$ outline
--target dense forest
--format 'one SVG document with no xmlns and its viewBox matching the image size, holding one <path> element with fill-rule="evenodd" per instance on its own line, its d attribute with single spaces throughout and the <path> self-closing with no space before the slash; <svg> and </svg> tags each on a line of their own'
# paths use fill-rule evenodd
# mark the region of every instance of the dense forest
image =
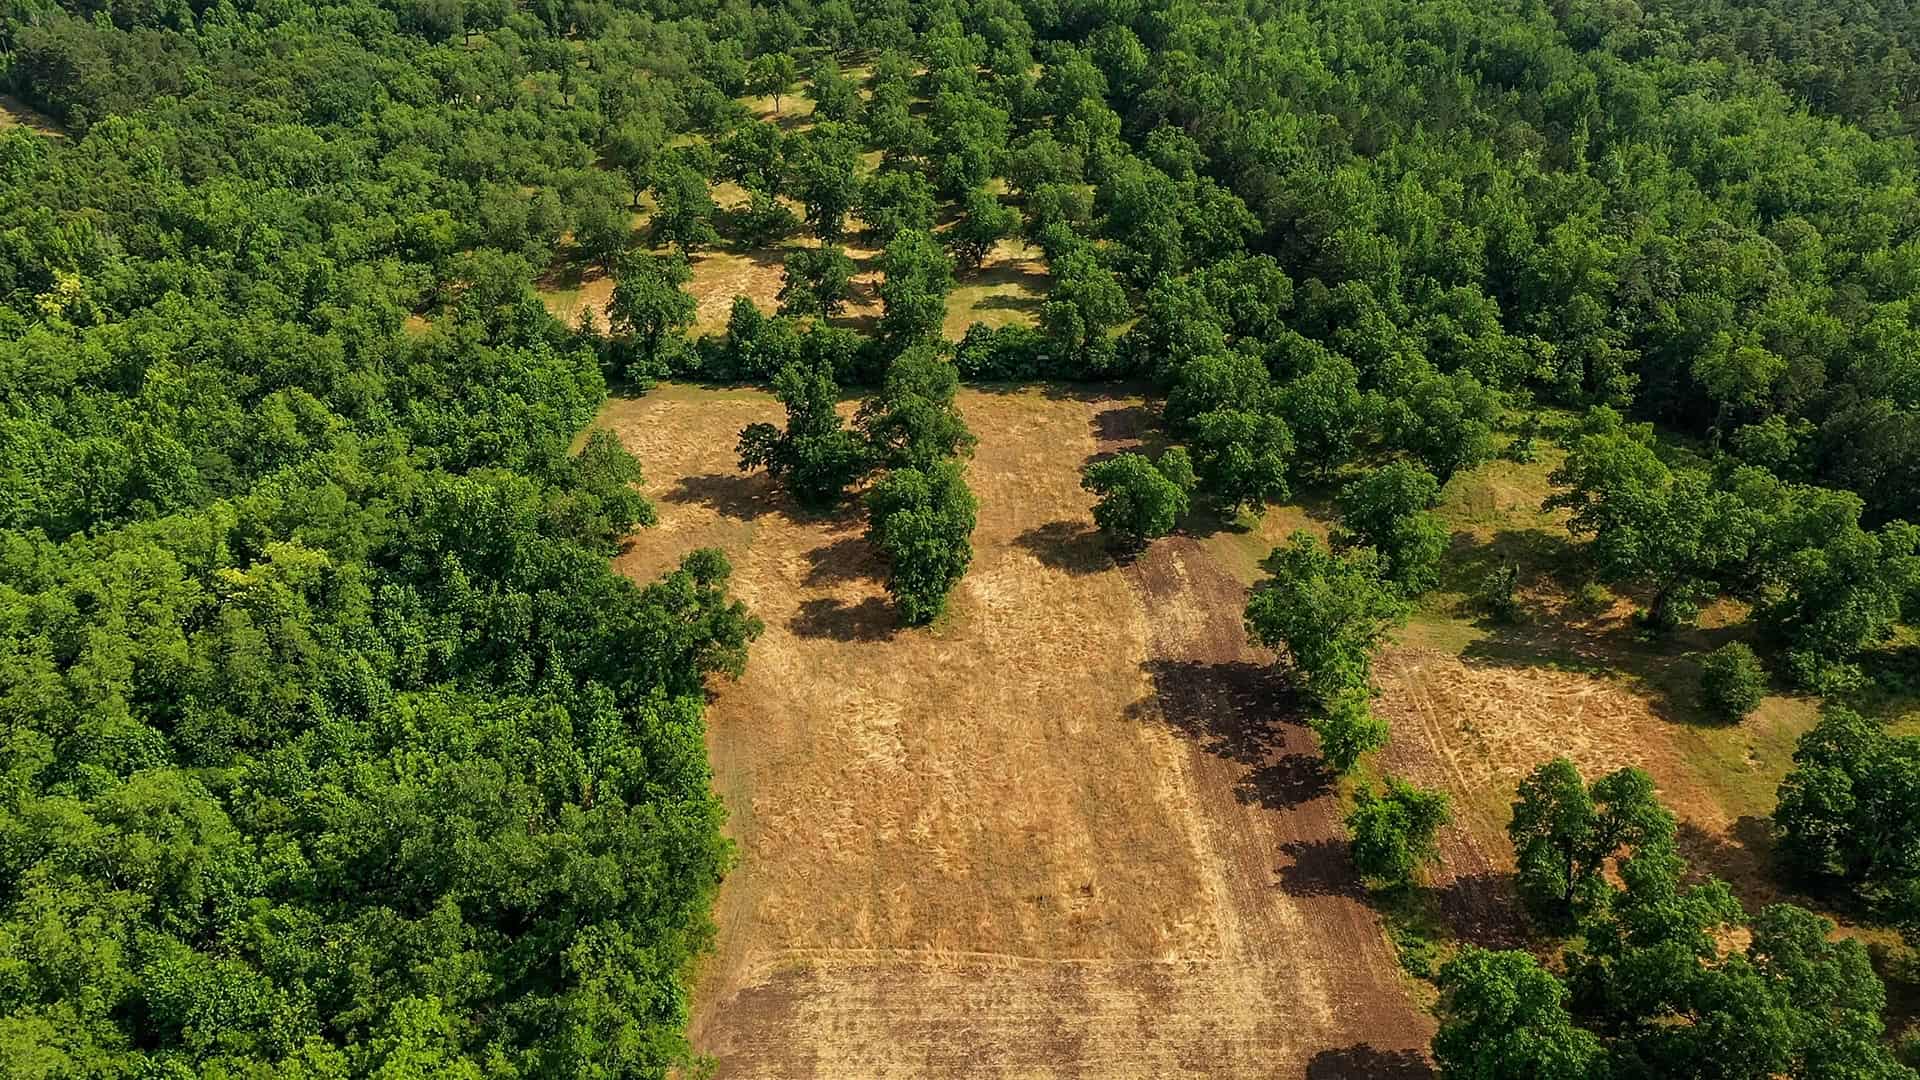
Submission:
<svg viewBox="0 0 1920 1080">
<path fill-rule="evenodd" d="M 1747 604 L 1757 644 L 1715 654 L 1702 692 L 1735 721 L 1769 679 L 1833 701 L 1780 793 L 1781 873 L 1840 897 L 1856 917 L 1920 934 L 1920 749 L 1848 704 L 1876 690 L 1870 653 L 1901 634 L 1920 592 L 1920 19 L 1909 5 L 1564 0 L 794 0 L 769 6 L 677 0 L 223 0 L 219 4 L 11 0 L 0 11 L 0 82 L 63 130 L 0 132 L 0 1076 L 659 1076 L 686 1062 L 687 983 L 728 858 L 702 740 L 706 678 L 741 672 L 760 624 L 727 593 L 727 560 L 704 550 L 644 588 L 608 569 L 623 536 L 652 520 L 635 460 L 608 434 L 579 438 L 609 390 L 670 377 L 769 384 L 788 419 L 740 433 L 738 457 L 814 508 L 860 488 L 902 623 L 932 622 L 968 566 L 975 513 L 957 381 L 1142 380 L 1162 395 L 1170 448 L 1091 466 L 1098 524 L 1126 551 L 1173 531 L 1196 506 L 1251 513 L 1302 489 L 1332 494 L 1340 527 L 1277 549 L 1247 605 L 1248 632 L 1287 657 L 1331 764 L 1345 772 L 1386 741 L 1367 658 L 1427 589 L 1446 539 L 1429 512 L 1450 477 L 1551 436 L 1569 448 L 1553 494 L 1598 576 L 1640 600 L 1645 633 L 1671 633 L 1721 596 Z M 1632 771 L 1593 780 L 1549 762 L 1517 794 L 1513 833 L 1521 892 L 1550 953 L 1464 951 L 1442 970 L 1438 1063 L 1447 1077 L 1911 1077 L 1880 1039 L 1885 993 L 1859 945 L 1790 905 L 1751 914 L 1674 854 L 1672 819 Z M 1043 251 L 1051 285 L 1036 322 L 941 335 L 953 276 L 1015 236 Z M 1372 880 L 1405 880 L 1429 856 L 1446 798 L 1388 777 L 1353 798 L 1354 863 Z M 777 311 L 737 301 L 725 332 L 695 337 L 688 256 L 717 245 L 791 242 Z M 532 287 L 555 266 L 605 267 L 616 281 L 604 320 L 556 321 Z M 877 250 L 879 316 L 849 317 L 854 237 Z M 745 97 L 812 106 L 805 126 L 759 120 Z M 1483 601 L 1500 618 L 1515 584 L 1496 570 Z M 850 421 L 835 410 L 847 387 L 867 394 Z"/>
</svg>

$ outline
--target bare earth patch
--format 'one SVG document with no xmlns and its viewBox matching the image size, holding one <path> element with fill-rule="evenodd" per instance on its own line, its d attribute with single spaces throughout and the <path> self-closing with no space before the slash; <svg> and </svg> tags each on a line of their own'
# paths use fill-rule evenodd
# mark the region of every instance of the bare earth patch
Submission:
<svg viewBox="0 0 1920 1080">
<path fill-rule="evenodd" d="M 742 857 L 717 906 L 718 948 L 702 971 L 691 1034 L 727 1077 L 1156 1076 L 1423 1077 L 1431 1021 L 1415 1004 L 1347 863 L 1333 788 L 1268 657 L 1244 644 L 1240 572 L 1188 537 L 1163 542 L 1134 564 L 1116 567 L 1093 532 L 1077 469 L 1088 457 L 1129 445 L 1152 421 L 1136 399 L 1087 392 L 962 392 L 961 405 L 981 442 L 969 476 L 981 503 L 975 562 L 943 622 L 929 630 L 897 631 L 856 511 L 810 519 L 733 464 L 733 435 L 745 422 L 779 419 L 779 407 L 757 392 L 664 387 L 645 398 L 613 402 L 601 419 L 641 457 L 662 524 L 636 536 L 617 566 L 648 579 L 698 545 L 722 546 L 735 562 L 735 589 L 768 624 L 743 681 L 716 686 L 708 743 Z"/>
<path fill-rule="evenodd" d="M 15 127 L 21 127 L 40 135 L 57 139 L 66 138 L 66 132 L 57 121 L 13 96 L 0 94 L 0 132 Z"/>
</svg>

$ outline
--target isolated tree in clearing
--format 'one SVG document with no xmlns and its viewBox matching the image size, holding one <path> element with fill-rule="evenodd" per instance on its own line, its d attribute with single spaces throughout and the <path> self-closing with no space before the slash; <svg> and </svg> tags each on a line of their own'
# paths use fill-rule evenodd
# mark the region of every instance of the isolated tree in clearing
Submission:
<svg viewBox="0 0 1920 1080">
<path fill-rule="evenodd" d="M 1386 582 L 1380 558 L 1369 548 L 1335 554 L 1314 535 L 1298 530 L 1263 562 L 1269 575 L 1254 587 L 1246 606 L 1245 621 L 1251 638 L 1260 645 L 1285 651 L 1304 688 L 1318 703 L 1329 704 L 1345 690 L 1371 691 L 1371 656 L 1391 628 L 1405 620 L 1410 608 Z"/>
<path fill-rule="evenodd" d="M 1190 493 L 1196 482 L 1185 450 L 1175 447 L 1164 452 L 1157 463 L 1138 453 L 1126 453 L 1086 466 L 1081 486 L 1099 496 L 1092 513 L 1097 524 L 1123 550 L 1138 550 L 1151 539 L 1169 534 L 1190 508 Z"/>
<path fill-rule="evenodd" d="M 867 504 L 871 516 L 867 536 L 888 562 L 886 585 L 903 622 L 913 626 L 928 623 L 943 612 L 948 594 L 970 565 L 972 554 L 970 538 L 975 525 L 977 502 L 965 483 L 963 466 L 953 459 L 932 462 L 924 468 L 905 467 L 892 470 L 868 493 Z"/>
<path fill-rule="evenodd" d="M 1623 767 L 1588 786 L 1570 760 L 1562 757 L 1538 766 L 1518 789 L 1508 830 L 1519 866 L 1516 885 L 1533 915 L 1550 925 L 1559 924 L 1590 906 L 1605 883 L 1603 875 L 1608 862 L 1651 847 L 1670 845 L 1675 834 L 1675 819 L 1655 798 L 1651 776 L 1639 768 Z"/>
<path fill-rule="evenodd" d="M 750 91 L 772 98 L 776 115 L 781 112 L 781 99 L 798 79 L 797 63 L 791 55 L 785 52 L 768 52 L 754 58 L 748 73 L 748 83 Z"/>
<path fill-rule="evenodd" d="M 1451 819 L 1449 801 L 1446 793 L 1422 789 L 1398 777 L 1387 776 L 1382 791 L 1377 793 L 1370 784 L 1355 789 L 1353 807 L 1345 820 L 1354 864 L 1362 876 L 1380 887 L 1395 887 L 1411 881 L 1420 866 L 1437 856 L 1436 839 L 1439 829 Z"/>
</svg>

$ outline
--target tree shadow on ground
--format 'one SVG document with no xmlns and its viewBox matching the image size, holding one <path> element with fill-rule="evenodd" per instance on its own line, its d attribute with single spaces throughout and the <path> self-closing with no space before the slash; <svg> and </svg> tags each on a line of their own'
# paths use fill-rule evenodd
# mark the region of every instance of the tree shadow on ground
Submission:
<svg viewBox="0 0 1920 1080">
<path fill-rule="evenodd" d="M 1048 275 L 1024 262 L 995 261 L 984 265 L 976 270 L 956 275 L 957 284 L 968 288 L 981 287 L 1002 291 L 983 298 L 976 306 L 1012 308 L 1037 311 L 1043 302 L 1048 283 Z"/>
<path fill-rule="evenodd" d="M 1316 754 L 1295 753 L 1286 755 L 1254 769 L 1236 783 L 1234 791 L 1237 800 L 1244 804 L 1258 805 L 1268 809 L 1287 809 L 1325 796 L 1333 792 L 1333 775 Z"/>
<path fill-rule="evenodd" d="M 662 501 L 677 504 L 703 505 L 726 517 L 749 521 L 780 509 L 784 497 L 764 474 L 710 473 L 681 477 L 675 486 L 660 496 Z"/>
<path fill-rule="evenodd" d="M 878 580 L 881 575 L 881 565 L 871 546 L 863 534 L 850 534 L 807 552 L 806 557 L 809 567 L 802 584 L 814 587 L 860 580 Z"/>
<path fill-rule="evenodd" d="M 897 623 L 894 613 L 885 599 L 875 596 L 851 604 L 836 598 L 816 598 L 802 602 L 798 612 L 788 625 L 798 637 L 848 642 L 871 642 L 889 639 L 895 631 Z"/>
<path fill-rule="evenodd" d="M 1703 710 L 1698 703 L 1699 655 L 1742 636 L 1741 627 L 1694 629 L 1661 637 L 1646 638 L 1627 620 L 1569 620 L 1559 615 L 1531 612 L 1520 621 L 1512 623 L 1483 622 L 1487 635 L 1469 644 L 1460 654 L 1464 661 L 1502 666 L 1546 668 L 1595 676 L 1626 675 L 1646 697 L 1650 711 L 1665 721 L 1687 725 L 1715 726 L 1721 723 Z"/>
<path fill-rule="evenodd" d="M 1482 616 L 1474 622 L 1485 635 L 1467 645 L 1460 655 L 1467 661 L 1511 667 L 1540 667 L 1598 676 L 1626 674 L 1648 698 L 1651 710 L 1666 721 L 1694 725 L 1719 723 L 1697 704 L 1699 656 L 1746 635 L 1743 626 L 1689 627 L 1662 634 L 1647 633 L 1631 618 L 1614 611 L 1583 611 L 1573 602 L 1542 599 L 1540 585 L 1551 582 L 1555 593 L 1579 578 L 1582 554 L 1568 539 L 1537 530 L 1503 530 L 1481 543 L 1469 533 L 1457 532 L 1441 568 L 1441 589 L 1473 596 L 1492 572 L 1505 566 L 1519 569 L 1517 617 L 1508 621 Z"/>
<path fill-rule="evenodd" d="M 1118 565 L 1116 558 L 1108 549 L 1100 532 L 1088 522 L 1065 519 L 1060 519 L 1028 530 L 1015 538 L 1015 544 L 1033 555 L 1044 565 L 1076 575 L 1089 574 L 1111 569 Z"/>
<path fill-rule="evenodd" d="M 1160 437 L 1157 412 L 1143 404 L 1134 403 L 1110 407 L 1094 413 L 1090 421 L 1093 435 L 1099 442 L 1149 442 Z"/>
<path fill-rule="evenodd" d="M 1240 803 L 1278 810 L 1288 809 L 1324 796 L 1333 791 L 1333 779 L 1303 734 L 1296 697 L 1283 676 L 1270 665 L 1245 662 L 1150 661 L 1143 666 L 1152 682 L 1158 714 L 1164 722 L 1211 754 L 1248 768 L 1234 784 L 1234 795 Z"/>
<path fill-rule="evenodd" d="M 673 504 L 706 506 L 724 517 L 751 522 L 769 513 L 777 513 L 796 523 L 846 527 L 862 515 L 859 499 L 845 499 L 824 510 L 812 511 L 796 503 L 764 472 L 749 473 L 710 473 L 681 477 L 671 489 L 659 495 L 660 501 Z"/>
<path fill-rule="evenodd" d="M 1038 312 L 1042 305 L 1042 297 L 1036 296 L 1001 294 L 993 294 L 979 300 L 973 306 L 978 310 L 1007 310 L 1031 313 Z"/>
<path fill-rule="evenodd" d="M 1178 530 L 1181 534 L 1197 539 L 1205 539 L 1222 533 L 1240 535 L 1252 531 L 1252 527 L 1242 517 L 1237 509 L 1223 506 L 1212 498 L 1201 496 L 1195 498 L 1189 513 L 1181 522 Z"/>
<path fill-rule="evenodd" d="M 1300 898 L 1336 896 L 1365 901 L 1367 897 L 1351 860 L 1348 845 L 1344 840 L 1324 839 L 1311 841 L 1291 841 L 1280 845 L 1279 851 L 1291 861 L 1276 869 L 1281 889 L 1289 895 Z"/>
<path fill-rule="evenodd" d="M 1518 569 L 1522 589 L 1548 579 L 1568 588 L 1574 586 L 1583 558 L 1581 549 L 1568 536 L 1537 529 L 1501 529 L 1484 542 L 1471 532 L 1461 530 L 1453 532 L 1440 566 L 1441 589 L 1473 595 L 1493 571 L 1507 567 Z"/>
<path fill-rule="evenodd" d="M 1725 833 L 1716 833 L 1687 818 L 1678 822 L 1676 839 L 1680 850 L 1697 876 L 1713 876 L 1724 880 L 1750 909 L 1786 898 L 1789 884 L 1774 873 L 1774 837 L 1769 820 L 1752 815 L 1743 815 L 1735 821 Z"/>
<path fill-rule="evenodd" d="M 1424 1055 L 1414 1050 L 1382 1051 L 1366 1043 L 1341 1048 L 1320 1051 L 1307 1063 L 1304 1080 L 1431 1080 L 1436 1074 Z"/>
<path fill-rule="evenodd" d="M 1456 876 L 1445 885 L 1425 887 L 1423 899 L 1445 924 L 1449 936 L 1456 941 L 1490 949 L 1516 949 L 1525 947 L 1528 940 L 1512 873 L 1487 871 Z"/>
</svg>

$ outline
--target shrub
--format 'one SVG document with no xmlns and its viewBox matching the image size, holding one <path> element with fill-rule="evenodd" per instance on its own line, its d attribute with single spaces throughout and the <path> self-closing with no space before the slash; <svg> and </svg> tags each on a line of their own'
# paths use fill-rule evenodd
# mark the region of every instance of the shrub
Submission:
<svg viewBox="0 0 1920 1080">
<path fill-rule="evenodd" d="M 1709 654 L 1702 662 L 1700 680 L 1700 698 L 1702 707 L 1719 718 L 1729 721 L 1738 721 L 1756 709 L 1765 695 L 1767 675 L 1752 649 L 1743 643 L 1735 642 Z"/>
<path fill-rule="evenodd" d="M 1604 585 L 1590 581 L 1581 585 L 1574 594 L 1573 603 L 1578 610 L 1591 614 L 1597 614 L 1611 609 L 1616 599 Z"/>
<path fill-rule="evenodd" d="M 1425 790 L 1393 776 L 1386 778 L 1384 791 L 1376 793 L 1369 785 L 1355 790 L 1355 803 L 1346 820 L 1354 864 L 1362 876 L 1375 886 L 1392 887 L 1410 882 L 1421 865 L 1436 855 L 1435 840 L 1439 828 L 1451 818 L 1446 794 Z"/>
<path fill-rule="evenodd" d="M 1501 622 L 1510 623 L 1518 621 L 1520 614 L 1516 593 L 1518 578 L 1518 569 L 1510 564 L 1496 568 L 1487 574 L 1478 587 L 1474 598 L 1475 606 L 1489 616 Z"/>
</svg>

